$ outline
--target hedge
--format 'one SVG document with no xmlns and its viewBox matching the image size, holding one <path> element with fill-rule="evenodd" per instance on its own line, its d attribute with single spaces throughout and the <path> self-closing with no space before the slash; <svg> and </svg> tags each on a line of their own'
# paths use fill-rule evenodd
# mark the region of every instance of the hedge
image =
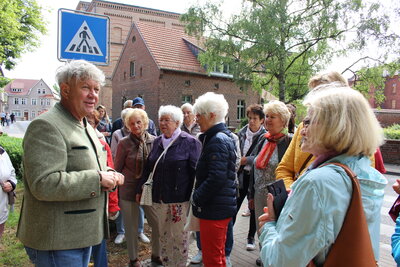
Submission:
<svg viewBox="0 0 400 267">
<path fill-rule="evenodd" d="M 390 127 L 384 128 L 384 134 L 386 139 L 400 139 L 400 124 L 395 124 L 391 126 Z"/>
<path fill-rule="evenodd" d="M 22 156 L 23 152 L 22 145 L 22 138 L 17 138 L 8 136 L 4 133 L 0 138 L 0 146 L 1 146 L 5 149 L 8 154 L 15 169 L 17 178 L 19 180 L 23 179 L 22 178 Z"/>
</svg>

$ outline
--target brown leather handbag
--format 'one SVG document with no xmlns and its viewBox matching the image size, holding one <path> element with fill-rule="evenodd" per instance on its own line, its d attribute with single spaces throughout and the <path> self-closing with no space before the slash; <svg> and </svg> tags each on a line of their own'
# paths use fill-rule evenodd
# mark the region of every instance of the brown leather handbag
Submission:
<svg viewBox="0 0 400 267">
<path fill-rule="evenodd" d="M 322 166 L 333 164 L 341 167 L 346 171 L 347 175 L 351 178 L 353 189 L 352 197 L 341 229 L 335 241 L 332 246 L 324 264 L 322 265 L 325 267 L 377 267 L 373 251 L 367 223 L 362 204 L 360 186 L 356 174 L 346 165 L 339 163 L 329 163 L 321 165 Z M 309 267 L 317 266 L 312 261 L 306 266 Z"/>
</svg>

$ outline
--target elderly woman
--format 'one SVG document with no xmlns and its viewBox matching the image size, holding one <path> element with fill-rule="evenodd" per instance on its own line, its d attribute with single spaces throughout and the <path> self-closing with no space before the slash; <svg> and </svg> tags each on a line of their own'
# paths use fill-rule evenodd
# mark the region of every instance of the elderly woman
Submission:
<svg viewBox="0 0 400 267">
<path fill-rule="evenodd" d="M 286 187 L 288 190 L 293 183 L 293 182 L 297 180 L 301 173 L 305 171 L 315 158 L 311 154 L 301 150 L 301 142 L 302 138 L 300 132 L 303 127 L 301 122 L 298 127 L 295 131 L 293 136 L 293 140 L 289 146 L 284 156 L 276 169 L 276 179 L 283 179 Z M 348 82 L 342 75 L 337 72 L 333 71 L 333 72 L 324 73 L 313 76 L 310 80 L 308 85 L 311 91 L 318 86 L 332 83 L 336 86 L 348 86 Z"/>
<path fill-rule="evenodd" d="M 9 211 L 9 206 L 8 208 L 10 198 L 14 198 L 13 192 L 16 187 L 17 181 L 14 168 L 8 155 L 6 151 L 0 146 L 0 184 L 1 188 L 0 193 L 0 242 L 4 229 L 5 223 L 8 217 Z M 0 135 L 2 134 L 2 130 L 0 125 Z"/>
<path fill-rule="evenodd" d="M 284 133 L 291 115 L 286 105 L 280 101 L 272 101 L 264 106 L 265 122 L 266 133 L 260 136 L 257 146 L 254 149 L 251 155 L 255 156 L 254 159 L 250 176 L 249 191 L 249 208 L 255 210 L 255 218 L 258 218 L 263 212 L 263 208 L 266 204 L 267 185 L 275 181 L 275 170 L 282 158 L 292 138 Z M 258 258 L 255 263 L 260 266 L 262 260 Z M 256 228 L 258 231 L 258 225 L 256 222 Z"/>
<path fill-rule="evenodd" d="M 154 136 L 150 135 L 147 131 L 149 120 L 147 114 L 144 110 L 128 108 L 124 114 L 125 119 L 124 124 L 130 131 L 129 135 L 122 138 L 118 144 L 115 160 L 115 169 L 125 175 L 125 184 L 119 187 L 120 205 L 125 227 L 125 232 L 127 243 L 127 247 L 130 260 L 129 267 L 141 266 L 138 257 L 138 240 L 137 236 L 138 230 L 138 218 L 140 215 L 139 203 L 135 201 L 135 196 L 136 188 L 143 171 L 148 156 L 151 150 L 154 139 Z M 152 226 L 152 250 L 153 258 L 160 256 L 158 227 L 154 211 L 150 212 L 146 211 L 149 224 Z M 152 207 L 147 208 L 152 210 Z"/>
<path fill-rule="evenodd" d="M 164 266 L 186 266 L 188 254 L 188 232 L 183 230 L 186 222 L 186 217 L 189 207 L 189 201 L 194 181 L 196 163 L 200 155 L 201 145 L 199 141 L 186 132 L 181 131 L 180 127 L 184 116 L 178 107 L 167 105 L 159 108 L 159 124 L 162 135 L 156 138 L 154 142 L 153 147 L 149 155 L 145 170 L 142 176 L 141 184 L 144 184 L 150 173 L 154 169 L 152 193 L 153 209 L 157 210 L 157 214 L 160 233 L 160 238 L 162 259 Z M 137 202 L 140 198 L 141 186 L 138 191 Z M 166 151 L 159 161 L 155 168 L 155 164 L 165 150 Z"/>
<path fill-rule="evenodd" d="M 238 172 L 239 184 L 239 195 L 237 201 L 237 211 L 239 211 L 245 197 L 247 196 L 250 182 L 250 172 L 253 164 L 254 156 L 252 153 L 255 148 L 260 137 L 266 133 L 266 131 L 263 125 L 265 116 L 262 106 L 257 104 L 253 104 L 248 107 L 246 111 L 248 120 L 249 123 L 241 129 L 238 133 L 240 144 L 240 148 L 242 156 L 240 162 L 241 167 Z M 250 251 L 255 250 L 255 243 L 254 238 L 256 230 L 256 219 L 254 209 L 250 210 L 249 230 L 247 238 L 247 242 L 246 249 Z"/>
<path fill-rule="evenodd" d="M 112 134 L 111 145 L 110 145 L 113 157 L 114 158 L 116 157 L 117 147 L 120 140 L 125 137 L 129 135 L 130 131 L 128 127 L 125 124 L 125 118 L 128 110 L 133 109 L 131 108 L 127 108 L 121 111 L 122 124 L 123 124 L 122 128 L 121 128 L 117 130 Z"/>
<path fill-rule="evenodd" d="M 112 143 L 111 142 L 111 139 L 112 125 L 106 110 L 105 106 L 101 105 L 100 105 L 96 108 L 99 113 L 99 117 L 100 119 L 99 123 L 96 128 L 100 132 L 104 135 L 108 144 Z"/>
<path fill-rule="evenodd" d="M 186 103 L 181 106 L 181 108 L 184 117 L 182 127 L 181 125 L 181 130 L 186 132 L 190 134 L 195 137 L 200 133 L 200 128 L 198 124 L 196 122 L 195 116 L 193 113 L 193 107 L 190 103 Z"/>
<path fill-rule="evenodd" d="M 196 181 L 195 188 L 192 199 L 193 211 L 194 216 L 198 217 L 200 222 L 200 235 L 204 266 L 226 266 L 225 251 L 225 243 L 227 234 L 228 224 L 236 213 L 236 170 L 235 166 L 236 162 L 236 149 L 232 134 L 227 128 L 224 122 L 224 119 L 228 111 L 228 104 L 223 95 L 209 92 L 199 97 L 194 104 L 194 110 L 197 122 L 200 126 L 202 133 L 199 138 L 203 145 L 202 152 L 196 168 Z"/>
<path fill-rule="evenodd" d="M 273 196 L 268 194 L 268 211 L 260 217 L 261 233 L 260 240 L 262 244 L 261 257 L 265 266 L 306 266 L 311 260 L 317 266 L 322 266 L 329 255 L 330 250 L 342 227 L 352 195 L 352 181 L 341 167 L 327 163 L 337 162 L 346 165 L 355 172 L 361 185 L 362 203 L 376 261 L 379 254 L 380 214 L 386 180 L 378 171 L 371 167 L 369 157 L 383 141 L 382 130 L 367 101 L 360 93 L 350 88 L 332 88 L 321 91 L 306 99 L 305 103 L 308 107 L 307 117 L 303 122 L 304 127 L 301 133 L 303 137 L 302 150 L 313 154 L 316 158 L 309 168 L 292 186 L 292 191 L 277 221 L 272 206 Z"/>
</svg>

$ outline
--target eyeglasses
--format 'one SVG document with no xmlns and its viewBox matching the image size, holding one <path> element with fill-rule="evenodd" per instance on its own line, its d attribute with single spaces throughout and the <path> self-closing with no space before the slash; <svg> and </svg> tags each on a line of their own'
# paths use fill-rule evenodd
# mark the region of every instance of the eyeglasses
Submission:
<svg viewBox="0 0 400 267">
<path fill-rule="evenodd" d="M 306 117 L 307 118 L 303 119 L 303 127 L 308 127 L 310 124 L 310 118 Z"/>
<path fill-rule="evenodd" d="M 173 122 L 173 120 L 167 119 L 161 119 L 160 118 L 159 123 L 164 123 L 169 124 L 167 123 Z"/>
</svg>

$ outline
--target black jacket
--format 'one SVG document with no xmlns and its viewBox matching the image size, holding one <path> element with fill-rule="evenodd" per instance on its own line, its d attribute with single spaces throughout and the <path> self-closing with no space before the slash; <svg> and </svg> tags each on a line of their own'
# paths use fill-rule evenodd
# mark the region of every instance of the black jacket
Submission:
<svg viewBox="0 0 400 267">
<path fill-rule="evenodd" d="M 232 134 L 226 127 L 224 123 L 220 123 L 215 125 L 202 134 L 199 138 L 203 145 L 202 151 L 196 167 L 196 183 L 192 201 L 193 207 L 193 212 L 195 216 L 202 219 L 215 220 L 227 219 L 236 215 L 236 186 L 235 179 L 236 175 L 235 170 L 236 155 L 235 150 L 235 144 L 233 140 Z"/>
</svg>

